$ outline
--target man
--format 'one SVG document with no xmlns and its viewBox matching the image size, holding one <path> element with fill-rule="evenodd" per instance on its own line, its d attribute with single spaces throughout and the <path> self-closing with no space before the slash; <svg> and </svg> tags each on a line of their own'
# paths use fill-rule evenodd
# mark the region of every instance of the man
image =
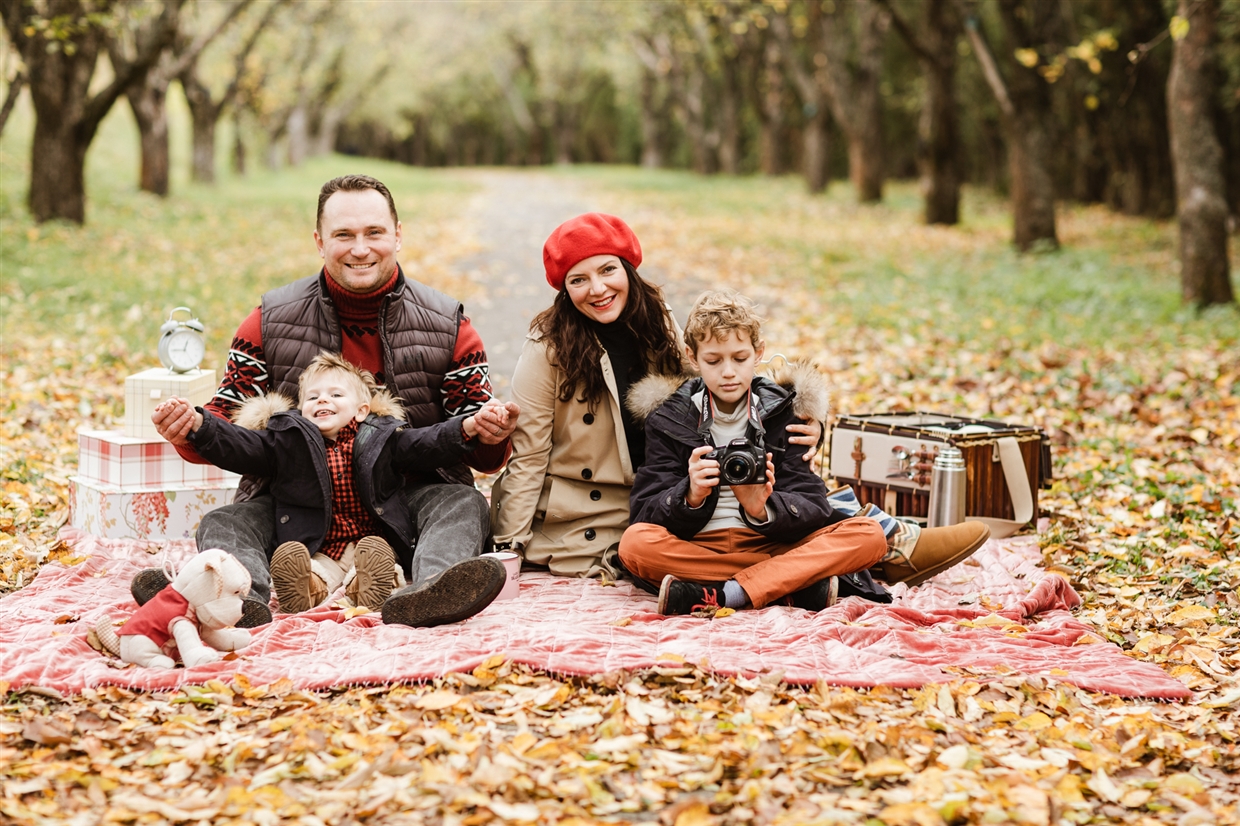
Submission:
<svg viewBox="0 0 1240 826">
<path fill-rule="evenodd" d="M 422 427 L 459 415 L 474 414 L 478 429 L 466 464 L 484 473 L 498 472 L 508 457 L 519 411 L 515 404 L 483 407 L 492 394 L 485 350 L 459 302 L 404 276 L 396 257 L 401 247 L 401 227 L 391 193 L 381 182 L 368 176 L 350 175 L 328 181 L 320 191 L 314 239 L 324 264 L 320 273 L 269 291 L 236 331 L 222 383 L 205 411 L 225 419 L 245 399 L 270 391 L 296 397 L 298 376 L 321 351 L 337 352 L 354 365 L 367 370 L 401 400 L 409 424 Z M 393 592 L 383 606 L 384 622 L 428 626 L 459 620 L 483 610 L 504 585 L 504 566 L 490 558 L 478 558 L 490 536 L 488 509 L 468 467 L 462 464 L 432 472 L 407 467 L 405 494 L 417 537 L 407 586 Z M 267 552 L 275 532 L 273 503 L 261 480 L 244 478 L 235 502 L 204 515 L 197 533 L 197 548 L 222 548 L 237 558 L 251 574 L 252 586 L 240 626 L 253 627 L 270 622 L 271 573 Z M 188 462 L 205 463 L 192 445 L 193 408 L 174 415 L 158 411 L 151 417 L 159 432 Z M 140 605 L 154 596 L 168 580 L 155 569 L 138 573 L 130 589 Z"/>
</svg>

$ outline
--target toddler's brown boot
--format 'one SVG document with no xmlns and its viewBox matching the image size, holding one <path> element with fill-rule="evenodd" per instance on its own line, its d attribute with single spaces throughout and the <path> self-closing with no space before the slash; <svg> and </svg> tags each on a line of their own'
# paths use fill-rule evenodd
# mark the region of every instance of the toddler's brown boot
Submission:
<svg viewBox="0 0 1240 826">
<path fill-rule="evenodd" d="M 299 542 L 286 542 L 277 547 L 271 558 L 270 567 L 273 585 L 281 612 L 297 613 L 309 610 L 322 602 L 327 596 L 327 589 L 324 581 L 312 572 L 310 554 L 305 545 Z"/>
</svg>

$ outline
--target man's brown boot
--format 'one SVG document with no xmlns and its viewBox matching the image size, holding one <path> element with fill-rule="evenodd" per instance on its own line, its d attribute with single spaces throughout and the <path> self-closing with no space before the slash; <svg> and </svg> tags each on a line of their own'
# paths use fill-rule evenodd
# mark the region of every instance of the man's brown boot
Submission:
<svg viewBox="0 0 1240 826">
<path fill-rule="evenodd" d="M 922 529 L 913 550 L 908 556 L 896 555 L 894 559 L 882 561 L 879 565 L 884 579 L 890 584 L 902 582 L 911 587 L 918 585 L 936 574 L 961 562 L 973 554 L 990 537 L 990 530 L 983 522 L 967 521 L 953 526 Z"/>
<path fill-rule="evenodd" d="M 367 536 L 357 542 L 354 557 L 355 576 L 346 588 L 346 596 L 357 606 L 363 606 L 378 611 L 390 595 L 396 583 L 396 557 L 388 542 L 377 536 Z"/>
<path fill-rule="evenodd" d="M 278 547 L 271 556 L 270 571 L 280 611 L 287 613 L 297 613 L 309 610 L 322 602 L 328 596 L 325 582 L 312 572 L 310 555 L 305 545 L 299 542 L 285 542 Z"/>
</svg>

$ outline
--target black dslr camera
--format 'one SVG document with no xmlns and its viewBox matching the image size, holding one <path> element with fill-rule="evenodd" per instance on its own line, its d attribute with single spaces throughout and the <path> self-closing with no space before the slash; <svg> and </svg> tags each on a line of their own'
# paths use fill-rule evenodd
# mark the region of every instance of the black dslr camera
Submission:
<svg viewBox="0 0 1240 826">
<path fill-rule="evenodd" d="M 766 451 L 761 433 L 755 433 L 753 438 L 738 438 L 706 454 L 704 458 L 718 461 L 720 465 L 720 477 L 722 483 L 730 485 L 760 485 L 766 483 Z"/>
</svg>

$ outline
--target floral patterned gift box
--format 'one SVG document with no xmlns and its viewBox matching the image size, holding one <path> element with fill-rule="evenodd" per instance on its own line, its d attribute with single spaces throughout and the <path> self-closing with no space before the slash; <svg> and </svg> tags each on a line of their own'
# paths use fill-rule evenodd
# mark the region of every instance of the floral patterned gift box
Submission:
<svg viewBox="0 0 1240 826">
<path fill-rule="evenodd" d="M 71 525 L 95 536 L 107 538 L 149 540 L 155 541 L 193 537 L 203 514 L 232 501 L 237 485 L 237 478 L 214 485 L 187 486 L 160 488 L 118 487 L 72 476 Z"/>
</svg>

